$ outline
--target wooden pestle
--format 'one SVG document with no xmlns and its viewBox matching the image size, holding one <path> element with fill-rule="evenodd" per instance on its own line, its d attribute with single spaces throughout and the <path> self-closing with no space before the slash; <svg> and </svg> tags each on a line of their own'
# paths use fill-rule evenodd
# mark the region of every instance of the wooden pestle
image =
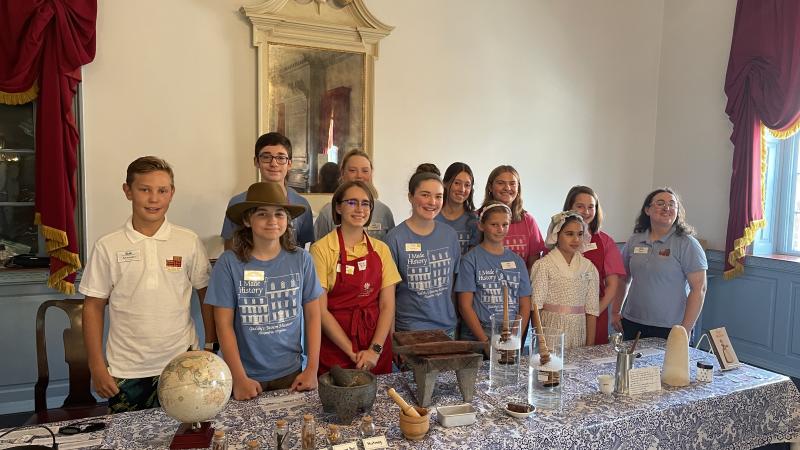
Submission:
<svg viewBox="0 0 800 450">
<path fill-rule="evenodd" d="M 414 407 L 410 405 L 396 392 L 394 388 L 389 388 L 387 391 L 389 397 L 393 399 L 401 409 L 405 415 L 413 417 L 421 417 Z"/>
<path fill-rule="evenodd" d="M 509 313 L 508 286 L 504 281 L 503 286 L 503 320 L 501 334 L 501 342 L 506 342 L 510 338 Z"/>
<path fill-rule="evenodd" d="M 539 345 L 540 365 L 545 365 L 550 361 L 550 357 L 548 348 L 545 340 L 538 306 L 534 303 L 532 306 L 533 321 L 536 332 L 539 336 L 540 341 Z"/>
</svg>

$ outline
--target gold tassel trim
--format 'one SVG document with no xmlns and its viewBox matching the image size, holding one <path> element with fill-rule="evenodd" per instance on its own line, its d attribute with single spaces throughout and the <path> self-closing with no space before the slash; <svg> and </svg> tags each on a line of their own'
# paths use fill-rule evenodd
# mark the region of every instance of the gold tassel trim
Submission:
<svg viewBox="0 0 800 450">
<path fill-rule="evenodd" d="M 734 241 L 733 250 L 728 255 L 728 262 L 733 268 L 724 272 L 724 280 L 730 280 L 744 273 L 744 267 L 739 260 L 746 255 L 746 248 L 755 240 L 755 235 L 758 231 L 766 226 L 766 219 L 760 219 L 750 222 L 749 226 L 745 227 L 742 237 Z"/>
<path fill-rule="evenodd" d="M 81 269 L 81 263 L 78 254 L 72 252 L 65 249 L 68 243 L 67 235 L 65 231 L 47 226 L 41 224 L 41 215 L 37 212 L 35 215 L 34 223 L 39 225 L 40 233 L 44 236 L 48 254 L 52 257 L 62 261 L 65 265 L 55 272 L 49 275 L 47 283 L 48 287 L 55 289 L 63 293 L 71 295 L 76 293 L 74 284 L 63 279 Z"/>
<path fill-rule="evenodd" d="M 783 140 L 787 139 L 791 137 L 800 130 L 800 116 L 796 121 L 785 128 L 781 130 L 774 130 L 764 127 L 762 128 L 769 130 L 770 134 L 774 137 L 778 139 Z"/>
<path fill-rule="evenodd" d="M 28 103 L 34 100 L 38 95 L 38 86 L 36 82 L 27 90 L 22 92 L 16 93 L 11 93 L 0 91 L 0 104 L 14 105 L 18 105 Z"/>
</svg>

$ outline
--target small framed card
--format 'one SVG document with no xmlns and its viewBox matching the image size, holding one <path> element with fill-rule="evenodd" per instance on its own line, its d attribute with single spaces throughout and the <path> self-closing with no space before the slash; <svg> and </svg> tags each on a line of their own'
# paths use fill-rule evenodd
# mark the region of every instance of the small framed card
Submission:
<svg viewBox="0 0 800 450">
<path fill-rule="evenodd" d="M 724 326 L 716 329 L 709 330 L 708 335 L 714 352 L 720 365 L 721 370 L 729 370 L 739 367 L 741 364 L 736 355 L 731 342 Z"/>
<path fill-rule="evenodd" d="M 629 370 L 629 395 L 635 395 L 647 392 L 660 391 L 661 389 L 661 372 L 659 366 L 648 366 Z"/>
</svg>

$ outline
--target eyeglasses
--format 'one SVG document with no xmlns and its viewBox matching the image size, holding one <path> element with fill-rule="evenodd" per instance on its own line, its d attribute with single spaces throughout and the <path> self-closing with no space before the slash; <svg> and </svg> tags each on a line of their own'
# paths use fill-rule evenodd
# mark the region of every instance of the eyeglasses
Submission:
<svg viewBox="0 0 800 450">
<path fill-rule="evenodd" d="M 345 199 L 341 201 L 340 200 L 340 204 L 345 204 L 353 208 L 357 207 L 359 204 L 362 208 L 371 209 L 372 207 L 372 202 L 368 200 L 362 200 L 360 201 L 356 199 Z"/>
<path fill-rule="evenodd" d="M 274 159 L 278 165 L 285 165 L 289 160 L 289 156 L 280 154 L 278 155 L 273 155 L 269 153 L 263 153 L 258 155 L 258 159 L 260 163 L 265 164 L 270 164 Z"/>
<path fill-rule="evenodd" d="M 677 209 L 678 204 L 674 201 L 671 201 L 667 202 L 663 200 L 658 200 L 654 202 L 652 202 L 650 206 L 654 206 L 663 209 L 673 210 Z"/>
<path fill-rule="evenodd" d="M 105 423 L 96 422 L 94 423 L 79 423 L 72 425 L 64 426 L 60 427 L 58 433 L 62 435 L 73 435 L 83 433 L 89 433 L 102 430 L 106 427 Z"/>
</svg>

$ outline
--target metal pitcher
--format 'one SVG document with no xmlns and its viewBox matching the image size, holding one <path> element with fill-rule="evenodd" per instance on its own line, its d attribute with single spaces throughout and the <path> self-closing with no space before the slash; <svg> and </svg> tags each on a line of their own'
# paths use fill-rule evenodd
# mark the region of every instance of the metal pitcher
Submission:
<svg viewBox="0 0 800 450">
<path fill-rule="evenodd" d="M 628 353 L 625 349 L 621 349 L 621 351 L 617 351 L 614 392 L 621 394 L 629 394 L 629 371 L 633 366 L 634 360 L 642 356 L 642 353 Z"/>
</svg>

